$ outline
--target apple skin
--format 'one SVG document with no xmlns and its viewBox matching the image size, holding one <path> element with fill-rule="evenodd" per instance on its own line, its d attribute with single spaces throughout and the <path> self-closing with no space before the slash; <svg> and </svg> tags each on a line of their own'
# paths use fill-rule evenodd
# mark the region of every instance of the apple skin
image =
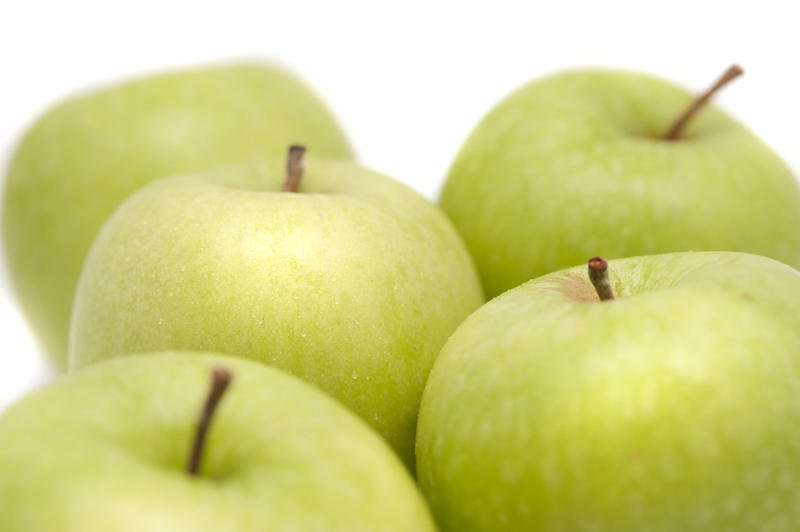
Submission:
<svg viewBox="0 0 800 532">
<path fill-rule="evenodd" d="M 86 254 L 102 223 L 127 196 L 147 183 L 164 176 L 282 155 L 288 143 L 307 142 L 318 156 L 350 158 L 350 149 L 335 120 L 319 99 L 305 85 L 283 70 L 265 64 L 241 63 L 161 74 L 72 98 L 47 111 L 26 133 L 14 154 L 8 170 L 3 203 L 3 237 L 10 273 L 20 304 L 42 346 L 57 367 L 65 368 L 70 309 L 80 270 Z"/>
<path fill-rule="evenodd" d="M 205 353 L 156 353 L 109 361 L 66 376 L 10 408 L 0 419 L 0 528 L 5 532 L 113 532 L 290 531 L 434 531 L 434 525 L 423 500 L 406 469 L 383 441 L 354 415 L 316 389 L 280 371 L 244 359 Z M 230 369 L 235 377 L 212 419 L 199 476 L 192 477 L 185 470 L 195 426 L 209 386 L 211 368 L 220 366 Z"/>
<path fill-rule="evenodd" d="M 279 367 L 320 387 L 359 414 L 389 441 L 409 466 L 413 467 L 414 434 L 420 397 L 434 358 L 459 323 L 485 300 L 470 256 L 452 225 L 436 206 L 395 180 L 350 163 L 309 158 L 298 193 L 280 192 L 285 162 L 276 160 L 259 165 L 220 170 L 153 183 L 127 200 L 105 225 L 87 258 L 76 295 L 70 343 L 70 363 L 73 368 L 126 353 L 167 349 L 211 350 L 248 357 Z"/>
<path fill-rule="evenodd" d="M 441 206 L 455 223 L 475 259 L 487 297 L 495 296 L 530 279 L 577 264 L 600 252 L 611 258 L 684 251 L 740 251 L 764 255 L 800 268 L 800 188 L 786 165 L 750 131 L 716 108 L 705 108 L 689 122 L 685 135 L 675 142 L 659 139 L 694 96 L 658 78 L 620 71 L 578 70 L 550 76 L 525 86 L 510 95 L 488 114 L 469 136 L 452 165 L 440 199 Z"/>
<path fill-rule="evenodd" d="M 610 260 L 609 273 L 618 299 L 599 303 L 583 266 L 537 278 L 494 299 L 469 317 L 450 338 L 434 365 L 422 399 L 417 440 L 417 476 L 442 531 L 610 531 L 688 532 L 716 530 L 789 532 L 800 530 L 800 308 L 800 272 L 765 257 L 735 253 L 696 252 Z"/>
</svg>

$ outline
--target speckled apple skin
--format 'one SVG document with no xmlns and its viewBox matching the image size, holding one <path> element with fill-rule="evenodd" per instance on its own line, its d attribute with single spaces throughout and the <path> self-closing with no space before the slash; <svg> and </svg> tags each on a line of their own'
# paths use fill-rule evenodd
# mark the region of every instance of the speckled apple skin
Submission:
<svg viewBox="0 0 800 532">
<path fill-rule="evenodd" d="M 244 63 L 163 74 L 75 97 L 50 109 L 27 130 L 13 156 L 8 171 L 3 203 L 3 237 L 6 257 L 17 297 L 42 346 L 58 367 L 66 367 L 69 314 L 77 281 L 86 253 L 104 221 L 127 196 L 149 182 L 168 175 L 282 155 L 290 143 L 305 143 L 319 156 L 350 158 L 349 146 L 334 119 L 317 97 L 302 83 L 279 68 L 264 64 Z"/>
<path fill-rule="evenodd" d="M 484 301 L 474 266 L 455 229 L 438 208 L 401 183 L 350 163 L 308 159 L 299 193 L 280 192 L 285 163 L 281 161 L 156 182 L 127 200 L 106 224 L 88 256 L 76 295 L 70 345 L 70 361 L 72 368 L 126 353 L 163 349 L 213 350 L 252 358 L 285 369 L 321 388 L 358 413 L 392 444 L 409 466 L 413 466 L 414 433 L 420 397 L 435 356 L 460 322 Z"/>
<path fill-rule="evenodd" d="M 609 271 L 618 299 L 599 303 L 583 266 L 540 277 L 502 295 L 472 314 L 447 342 L 433 369 L 422 400 L 417 441 L 418 480 L 443 531 L 652 532 L 684 531 L 793 532 L 800 526 L 800 273 L 774 260 L 748 254 L 699 252 L 610 260 Z"/>
<path fill-rule="evenodd" d="M 489 298 L 530 279 L 583 262 L 592 256 L 621 257 L 681 251 L 743 251 L 767 256 L 800 268 L 800 189 L 793 175 L 781 160 L 752 133 L 718 109 L 707 107 L 691 120 L 684 136 L 679 141 L 664 141 L 659 138 L 694 97 L 691 93 L 650 76 L 618 71 L 587 70 L 560 73 L 522 87 L 495 107 L 469 136 L 452 165 L 439 203 L 457 226 L 474 258 Z"/>
<path fill-rule="evenodd" d="M 318 390 L 278 370 L 240 358 L 202 353 L 157 353 L 112 360 L 69 375 L 11 407 L 0 419 L 0 529 L 4 532 L 135 532 L 365 531 L 434 531 L 434 526 L 424 502 L 406 469 L 387 445 L 359 419 Z M 230 369 L 235 376 L 212 419 L 199 477 L 190 477 L 185 470 L 197 420 L 209 388 L 211 368 L 220 366 Z"/>
</svg>

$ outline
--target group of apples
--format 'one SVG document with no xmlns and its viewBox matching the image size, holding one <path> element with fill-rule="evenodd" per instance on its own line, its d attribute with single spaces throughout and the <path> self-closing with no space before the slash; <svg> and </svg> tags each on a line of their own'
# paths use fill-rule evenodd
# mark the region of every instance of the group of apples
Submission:
<svg viewBox="0 0 800 532">
<path fill-rule="evenodd" d="M 74 371 L 8 409 L 0 418 L 0 531 L 9 532 L 332 530 L 362 531 L 797 531 L 800 527 L 800 272 L 800 186 L 781 160 L 749 131 L 705 101 L 742 71 L 734 65 L 699 98 L 649 75 L 588 69 L 553 75 L 519 89 L 493 110 L 471 134 L 451 167 L 438 208 L 390 177 L 357 166 L 336 121 L 313 93 L 287 73 L 266 64 L 237 64 L 158 75 L 71 99 L 48 111 L 23 137 L 8 170 L 3 203 L 3 237 L 10 273 L 23 309 L 54 364 Z"/>
</svg>

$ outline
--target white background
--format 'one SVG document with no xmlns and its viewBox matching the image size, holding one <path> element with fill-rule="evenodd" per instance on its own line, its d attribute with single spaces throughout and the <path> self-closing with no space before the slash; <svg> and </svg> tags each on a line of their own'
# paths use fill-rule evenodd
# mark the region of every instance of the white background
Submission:
<svg viewBox="0 0 800 532">
<path fill-rule="evenodd" d="M 748 72 L 715 100 L 751 127 L 796 169 L 800 168 L 800 77 L 797 71 L 800 35 L 792 1 L 712 2 L 673 0 L 666 2 L 627 1 L 469 2 L 394 2 L 302 1 L 260 2 L 144 1 L 128 2 L 2 0 L 0 6 L 0 146 L 3 172 L 18 136 L 43 108 L 73 91 L 155 69 L 244 57 L 267 58 L 286 65 L 310 83 L 330 104 L 348 133 L 362 163 L 405 181 L 434 200 L 448 166 L 468 132 L 491 106 L 522 82 L 555 70 L 579 66 L 625 67 L 656 73 L 695 90 L 705 88 L 730 62 L 739 62 Z M 52 376 L 15 304 L 4 268 L 0 280 L 0 410 Z"/>
</svg>

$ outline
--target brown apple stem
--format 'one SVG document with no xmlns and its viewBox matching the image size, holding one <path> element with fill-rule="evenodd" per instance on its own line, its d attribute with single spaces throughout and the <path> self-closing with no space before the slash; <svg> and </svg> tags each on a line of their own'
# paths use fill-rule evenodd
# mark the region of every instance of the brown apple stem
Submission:
<svg viewBox="0 0 800 532">
<path fill-rule="evenodd" d="M 219 367 L 212 370 L 212 383 L 205 404 L 198 421 L 190 458 L 186 468 L 187 472 L 194 477 L 198 474 L 201 460 L 211 420 L 218 404 L 233 378 L 232 374 L 228 369 Z"/>
<path fill-rule="evenodd" d="M 285 192 L 297 192 L 299 188 L 300 182 L 304 170 L 303 157 L 307 147 L 300 145 L 291 145 L 288 150 L 286 174 L 282 189 Z"/>
<path fill-rule="evenodd" d="M 731 81 L 744 73 L 744 71 L 738 64 L 732 64 L 712 86 L 694 100 L 690 105 L 677 119 L 663 136 L 663 140 L 676 140 L 680 138 L 688 122 L 715 93 Z"/>
<path fill-rule="evenodd" d="M 600 301 L 613 300 L 614 296 L 607 270 L 608 266 L 607 260 L 599 256 L 591 258 L 588 262 L 588 270 L 589 278 L 597 293 Z"/>
</svg>

